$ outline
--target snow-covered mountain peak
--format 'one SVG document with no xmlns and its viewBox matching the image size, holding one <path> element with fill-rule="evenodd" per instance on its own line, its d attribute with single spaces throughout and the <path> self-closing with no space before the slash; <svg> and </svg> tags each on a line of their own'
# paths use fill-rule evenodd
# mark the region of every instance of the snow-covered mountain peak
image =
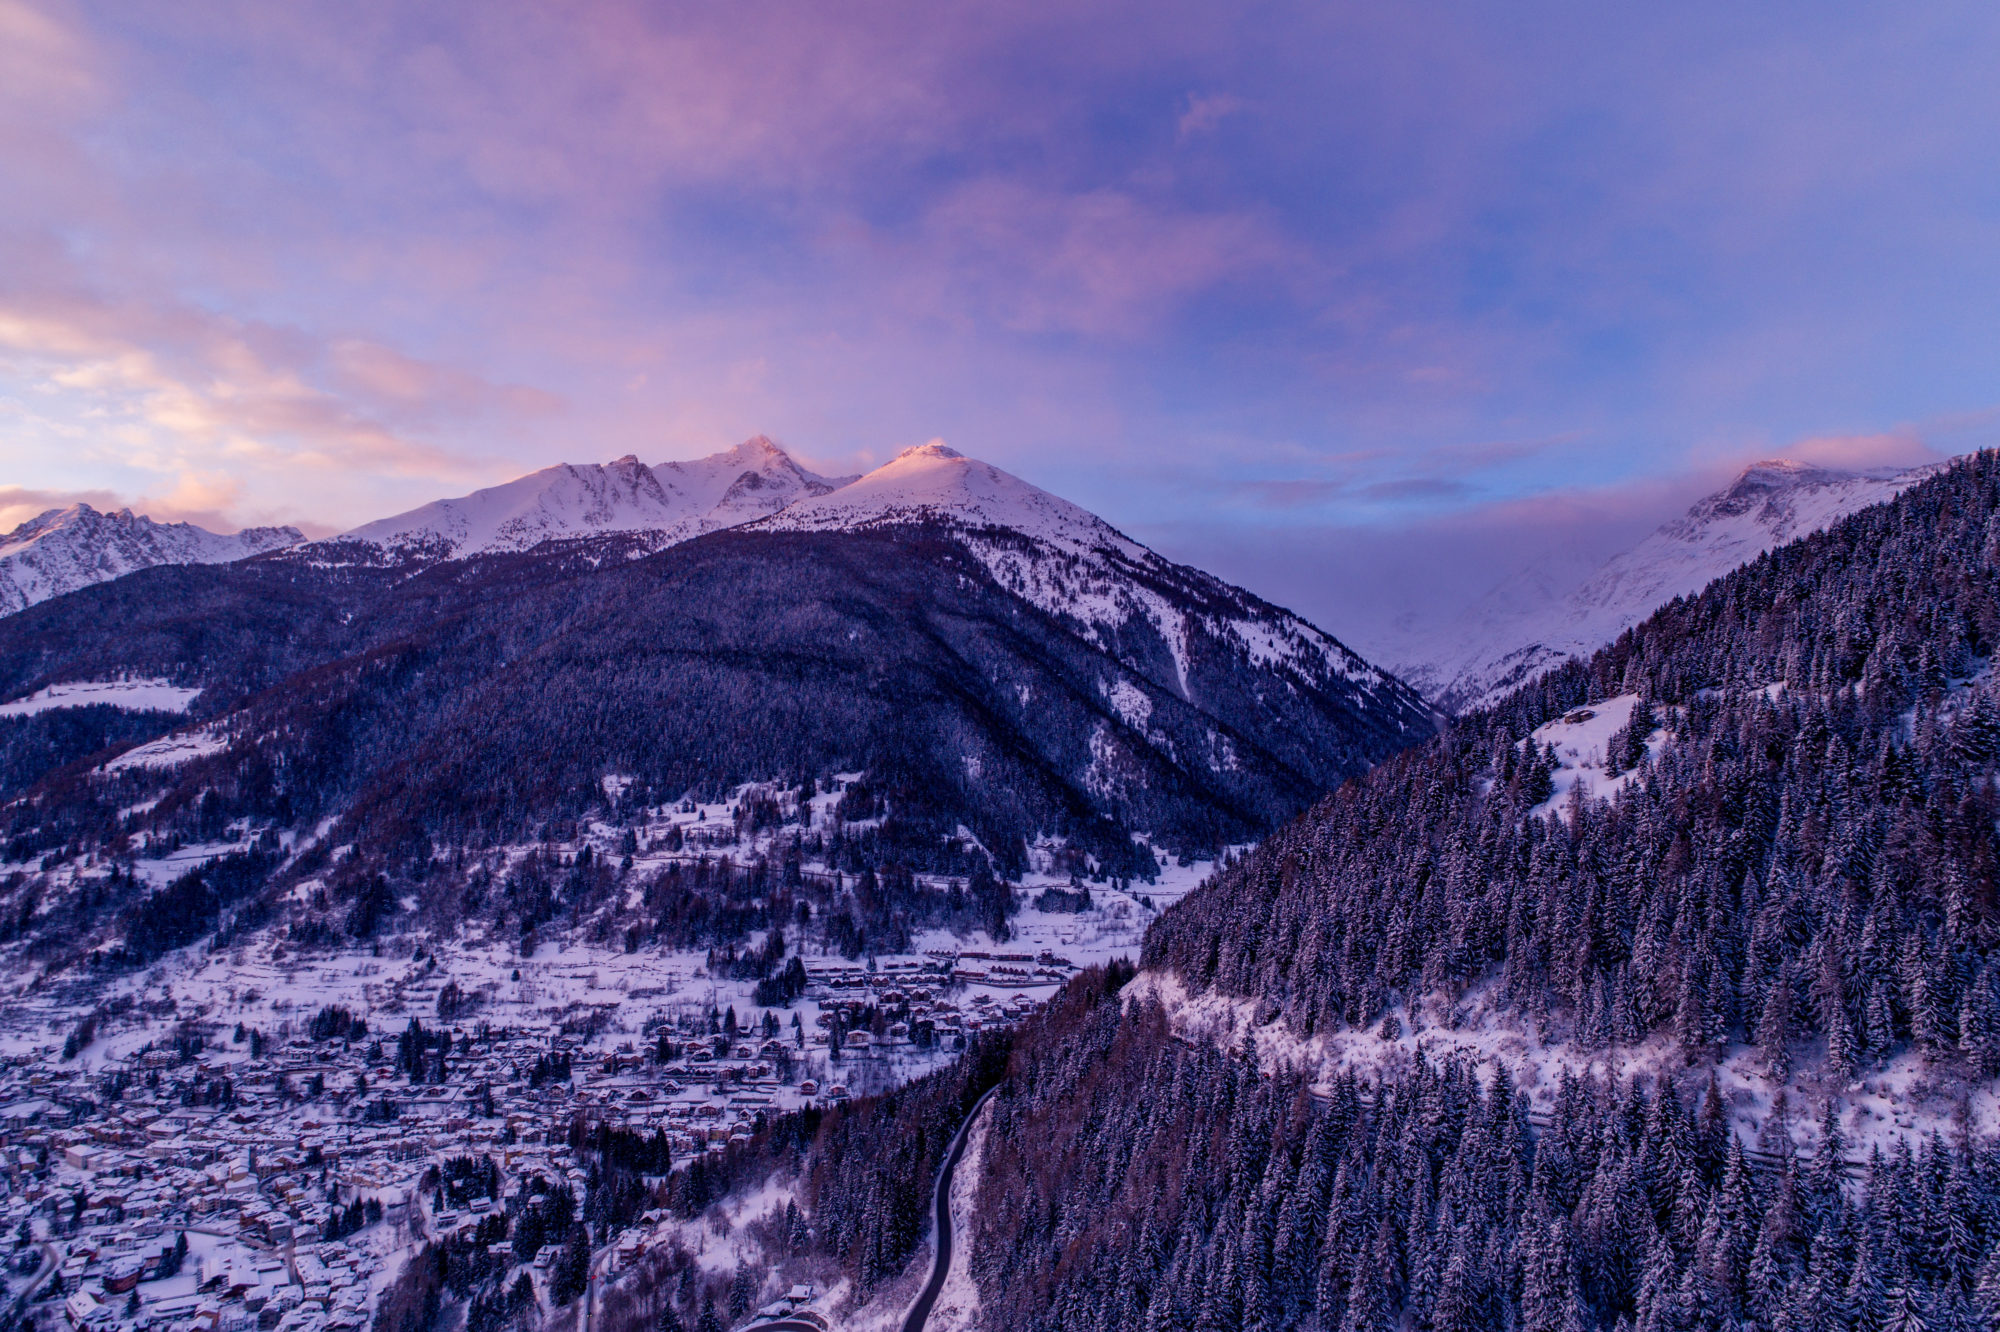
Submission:
<svg viewBox="0 0 2000 1332">
<path fill-rule="evenodd" d="M 804 468 L 767 437 L 760 435 L 709 457 L 647 466 L 630 454 L 605 464 L 560 464 L 463 497 L 442 500 L 356 528 L 326 548 L 330 553 L 359 542 L 403 558 L 452 559 L 483 553 L 527 550 L 546 541 L 617 534 L 638 536 L 652 550 L 768 515 L 799 499 L 828 493 L 851 478 L 825 478 Z"/>
<path fill-rule="evenodd" d="M 1903 470 L 1842 471 L 1787 459 L 1752 462 L 1729 483 L 1560 592 L 1519 574 L 1498 585 L 1468 612 L 1456 617 L 1428 642 L 1417 639 L 1388 657 L 1398 671 L 1441 705 L 1457 712 L 1486 704 L 1571 657 L 1588 655 L 1678 596 L 1690 594 L 1767 551 L 1820 530 L 1861 509 L 1890 500 L 1946 464 Z"/>
<path fill-rule="evenodd" d="M 445 500 L 364 527 L 310 550 L 314 561 L 447 560 L 493 551 L 527 551 L 545 542 L 608 534 L 633 535 L 642 554 L 727 527 L 759 532 L 857 532 L 914 527 L 947 531 L 1009 591 L 1077 627 L 1128 664 L 1150 655 L 1170 662 L 1185 697 L 1192 697 L 1209 653 L 1280 672 L 1290 686 L 1384 704 L 1407 719 L 1425 716 L 1415 695 L 1303 620 L 1199 571 L 1169 562 L 1087 510 L 937 441 L 907 449 L 862 477 L 827 478 L 807 470 L 769 438 L 758 435 L 716 455 L 646 468 L 630 456 L 605 465 L 560 465 L 462 498 Z"/>
<path fill-rule="evenodd" d="M 255 527 L 224 535 L 187 523 L 159 523 L 128 508 L 107 514 L 80 503 L 43 512 L 0 538 L 0 614 L 10 614 L 47 599 L 144 568 L 165 564 L 222 563 L 294 545 L 304 541 L 303 533 L 292 527 Z"/>
<path fill-rule="evenodd" d="M 791 461 L 788 453 L 767 435 L 759 434 L 745 440 L 718 456 L 748 461 L 769 458 L 776 458 Z"/>
<path fill-rule="evenodd" d="M 1311 624 L 1202 572 L 1167 560 L 1087 510 L 1003 470 L 936 441 L 907 450 L 836 492 L 801 501 L 750 527 L 762 531 L 860 531 L 902 527 L 945 528 L 1004 587 L 1050 614 L 1078 625 L 1113 654 L 1129 651 L 1136 625 L 1145 625 L 1171 660 L 1187 697 L 1198 643 L 1217 644 L 1244 661 L 1278 669 L 1301 687 L 1395 697 L 1412 715 L 1420 709 L 1413 695 Z"/>
<path fill-rule="evenodd" d="M 796 503 L 758 525 L 767 530 L 859 530 L 886 526 L 941 525 L 972 531 L 1002 528 L 1076 553 L 1109 546 L 1130 553 L 1143 549 L 1087 510 L 988 463 L 968 457 L 939 441 L 903 450 L 889 462 L 834 492 Z"/>
</svg>

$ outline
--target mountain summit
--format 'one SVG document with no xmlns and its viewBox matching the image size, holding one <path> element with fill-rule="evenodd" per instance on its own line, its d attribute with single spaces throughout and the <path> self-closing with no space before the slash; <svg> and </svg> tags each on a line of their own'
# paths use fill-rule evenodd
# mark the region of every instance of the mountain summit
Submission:
<svg viewBox="0 0 2000 1332">
<path fill-rule="evenodd" d="M 1110 544 L 1136 551 L 1140 548 L 1094 514 L 991 465 L 966 456 L 936 441 L 902 451 L 893 460 L 840 488 L 797 501 L 759 524 L 767 530 L 826 531 L 941 523 L 964 529 L 1002 528 L 1075 550 Z"/>
<path fill-rule="evenodd" d="M 1193 659 L 1203 643 L 1257 668 L 1273 668 L 1298 685 L 1380 698 L 1406 717 L 1422 713 L 1413 694 L 1310 623 L 1197 569 L 1167 560 L 1087 510 L 989 464 L 934 442 L 906 450 L 888 463 L 836 491 L 800 501 L 751 526 L 754 531 L 871 531 L 902 528 L 945 531 L 1001 585 L 1043 611 L 1083 629 L 1102 649 L 1128 655 L 1136 651 L 1135 629 L 1157 644 L 1183 697 L 1188 697 Z"/>
<path fill-rule="evenodd" d="M 1197 655 L 1219 651 L 1259 669 L 1274 668 L 1293 686 L 1385 700 L 1405 722 L 1422 714 L 1414 695 L 1308 622 L 1198 570 L 1166 560 L 1086 509 L 937 441 L 910 448 L 862 477 L 825 478 L 804 468 L 767 437 L 758 436 L 720 454 L 648 468 L 631 456 L 603 465 L 558 465 L 462 498 L 443 500 L 370 524 L 301 552 L 317 560 L 430 564 L 616 536 L 628 538 L 636 557 L 731 527 L 757 533 L 858 533 L 908 529 L 947 534 L 1007 590 L 1086 633 L 1099 648 L 1122 655 L 1153 652 L 1183 698 L 1191 697 Z"/>
</svg>

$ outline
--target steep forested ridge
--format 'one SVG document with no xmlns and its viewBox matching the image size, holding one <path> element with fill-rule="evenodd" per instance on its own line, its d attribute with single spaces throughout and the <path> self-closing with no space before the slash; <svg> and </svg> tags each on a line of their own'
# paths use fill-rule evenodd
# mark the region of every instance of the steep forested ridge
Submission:
<svg viewBox="0 0 2000 1332">
<path fill-rule="evenodd" d="M 1961 1052 L 1982 1073 L 2000 1072 L 2000 970 L 1996 970 L 1996 762 L 2000 762 L 2000 718 L 1984 671 L 2000 635 L 2000 457 L 1972 458 L 1899 498 L 1762 559 L 1661 612 L 1583 665 L 1573 664 L 1343 788 L 1155 924 L 1144 965 L 1173 970 L 1191 985 L 1262 1000 L 1305 1032 L 1373 1023 L 1401 999 L 1492 983 L 1501 1002 L 1590 1047 L 1670 1028 L 1691 1052 L 1751 1039 L 1781 1074 L 1807 1041 L 1823 1040 L 1836 1075 L 1912 1044 L 1938 1059 Z M 1533 727 L 1595 698 L 1640 693 L 1669 737 L 1615 803 L 1585 802 L 1558 818 L 1527 815 L 1547 795 L 1546 759 L 1523 744 Z M 1638 758 L 1637 736 L 1622 735 L 1610 747 Z"/>
<path fill-rule="evenodd" d="M 1566 1080 L 1546 1128 L 1531 1127 L 1526 1095 L 1460 1064 L 1423 1065 L 1373 1081 L 1343 1074 L 1319 1097 L 1300 1078 L 1260 1073 L 1254 1054 L 1176 1042 L 1157 1004 L 1121 1005 L 1080 982 L 1018 1039 L 1009 1078 L 995 1099 L 975 1217 L 973 1268 L 982 1292 L 981 1326 L 999 1332 L 1096 1332 L 1302 1328 L 1331 1332 L 1635 1329 L 1651 1332 L 1721 1329 L 1973 1329 L 2000 1313 L 2000 1278 L 1992 1261 L 2000 1226 L 2000 1160 L 1989 1146 L 1935 1137 L 1872 1157 L 1854 1179 L 1834 1165 L 1850 1154 L 1836 1119 L 1825 1120 L 1810 1155 L 1784 1150 L 1755 1168 L 1713 1092 L 1686 1103 L 1671 1090 Z"/>
</svg>

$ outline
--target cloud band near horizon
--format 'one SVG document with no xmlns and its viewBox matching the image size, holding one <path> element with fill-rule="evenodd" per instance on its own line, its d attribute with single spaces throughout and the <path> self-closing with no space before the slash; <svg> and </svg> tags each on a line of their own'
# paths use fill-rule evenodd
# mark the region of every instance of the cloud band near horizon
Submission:
<svg viewBox="0 0 2000 1332">
<path fill-rule="evenodd" d="M 1582 497 L 1665 493 L 1757 455 L 1838 455 L 1849 465 L 1954 452 L 1993 441 L 1999 92 L 2000 12 L 1974 5 L 1693 7 L 1615 11 L 1568 6 L 1072 5 L 485 3 L 309 5 L 0 0 L 0 481 L 34 493 L 150 497 L 160 516 L 342 527 L 554 462 L 699 456 L 761 431 L 845 470 L 939 435 L 1126 525 L 1245 551 L 1298 532 L 1412 532 L 1533 512 L 1554 523 Z"/>
</svg>

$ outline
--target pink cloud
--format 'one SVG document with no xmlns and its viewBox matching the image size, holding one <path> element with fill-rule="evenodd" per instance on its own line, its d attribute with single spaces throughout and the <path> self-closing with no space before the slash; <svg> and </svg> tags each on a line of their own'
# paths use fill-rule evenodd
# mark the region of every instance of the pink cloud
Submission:
<svg viewBox="0 0 2000 1332">
<path fill-rule="evenodd" d="M 1912 428 L 1883 433 L 1817 436 L 1798 441 L 1784 449 L 1784 457 L 1837 469 L 1858 470 L 1891 466 L 1907 468 L 1938 461 L 1943 457 Z"/>
<path fill-rule="evenodd" d="M 1185 139 L 1212 131 L 1228 117 L 1242 110 L 1244 105 L 1241 99 L 1226 93 L 1199 95 L 1190 93 L 1186 100 L 1185 108 L 1178 119 L 1176 128 L 1178 137 Z"/>
<path fill-rule="evenodd" d="M 65 508 L 78 503 L 85 503 L 101 511 L 113 511 L 128 506 L 115 492 L 103 489 L 90 489 L 67 491 L 9 485 L 0 487 L 0 534 L 8 533 L 21 524 L 49 510 Z"/>
<path fill-rule="evenodd" d="M 561 395 L 525 385 L 500 385 L 463 369 L 415 358 L 380 343 L 351 338 L 334 342 L 327 350 L 334 384 L 348 394 L 402 412 L 432 416 L 451 413 L 462 417 L 502 412 L 523 416 L 547 416 L 561 411 L 566 404 Z"/>
<path fill-rule="evenodd" d="M 163 520 L 190 520 L 221 531 L 249 523 L 291 521 L 324 532 L 324 519 L 381 511 L 383 484 L 417 479 L 426 491 L 498 480 L 518 469 L 496 458 L 474 462 L 436 437 L 436 424 L 484 421 L 498 431 L 522 415 L 549 412 L 555 399 L 353 338 L 326 344 L 301 330 L 221 316 L 166 298 L 109 300 L 86 294 L 62 264 L 53 264 L 0 277 L 0 381 L 19 386 L 9 434 L 16 470 L 45 479 L 36 491 L 124 504 Z M 119 487 L 49 485 L 59 477 L 93 473 L 122 477 Z M 23 493 L 6 501 L 19 522 L 42 497 Z"/>
<path fill-rule="evenodd" d="M 159 522 L 190 522 L 214 532 L 230 533 L 250 525 L 275 525 L 291 521 L 310 537 L 331 536 L 336 529 L 308 521 L 302 522 L 278 513 L 243 512 L 244 486 L 233 477 L 188 475 L 179 479 L 168 492 L 158 495 L 129 495 L 113 490 L 97 488 L 70 490 L 0 485 L 0 536 L 47 511 L 83 504 L 107 513 L 128 509 Z"/>
</svg>

